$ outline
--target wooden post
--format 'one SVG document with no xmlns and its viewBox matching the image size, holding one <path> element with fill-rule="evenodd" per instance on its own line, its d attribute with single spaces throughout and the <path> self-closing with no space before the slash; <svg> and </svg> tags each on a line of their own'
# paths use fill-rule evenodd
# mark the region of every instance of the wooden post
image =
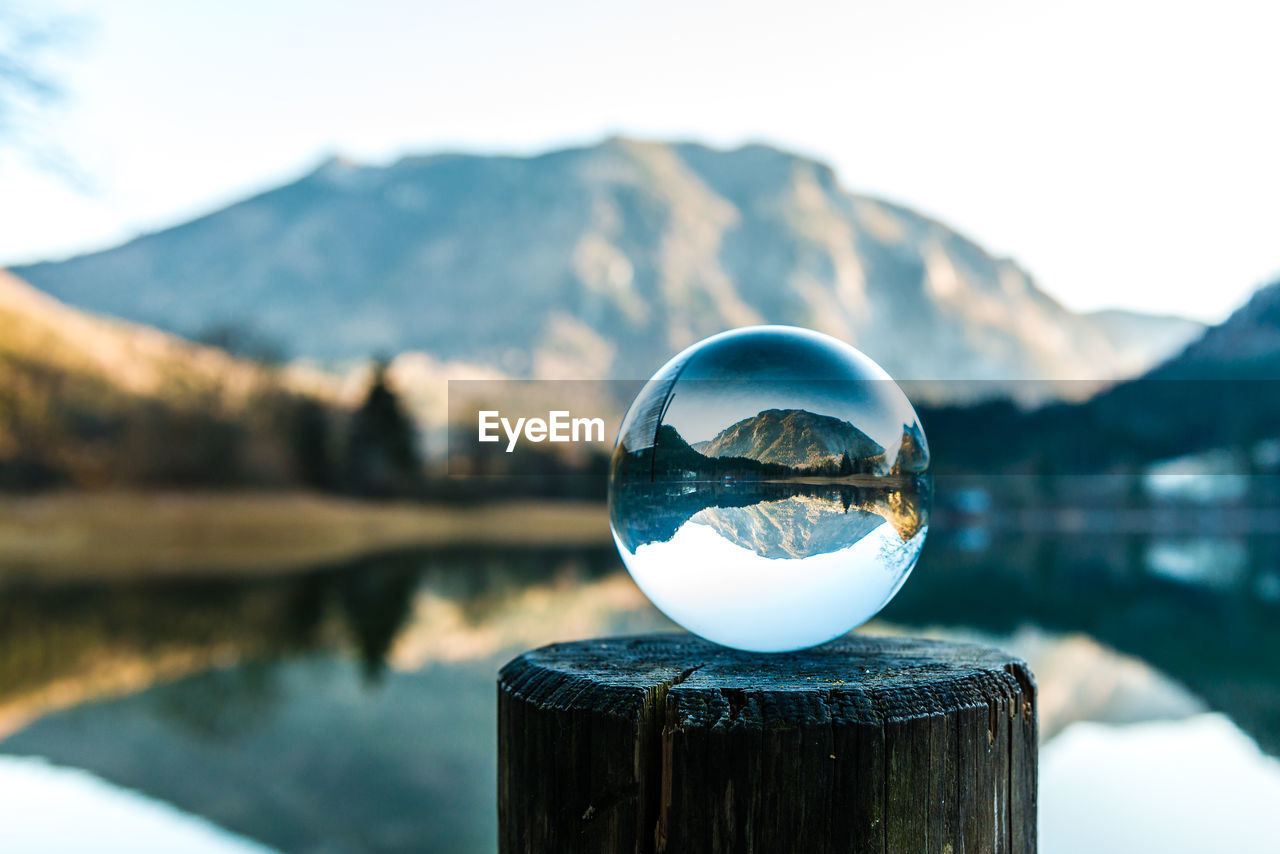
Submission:
<svg viewBox="0 0 1280 854">
<path fill-rule="evenodd" d="M 619 854 L 755 852 L 767 854 L 1035 852 L 1037 721 L 1033 675 L 1024 663 L 995 648 L 912 639 L 851 636 L 811 650 L 773 655 L 739 653 L 684 634 L 671 634 L 585 641 L 543 647 L 510 661 L 498 678 L 500 852 Z"/>
</svg>

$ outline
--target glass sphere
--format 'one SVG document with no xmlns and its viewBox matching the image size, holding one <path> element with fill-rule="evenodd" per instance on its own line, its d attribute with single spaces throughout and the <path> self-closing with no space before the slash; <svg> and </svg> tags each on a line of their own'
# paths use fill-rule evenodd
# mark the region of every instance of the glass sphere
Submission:
<svg viewBox="0 0 1280 854">
<path fill-rule="evenodd" d="M 855 348 L 826 335 L 794 327 L 762 326 L 735 330 L 708 338 L 677 355 L 647 382 L 625 416 L 610 464 L 609 501 L 611 528 L 624 563 L 641 590 L 673 621 L 713 642 L 745 650 L 775 652 L 815 646 L 848 632 L 880 611 L 901 587 L 917 560 L 928 529 L 929 453 L 919 419 L 903 391 L 879 366 Z"/>
</svg>

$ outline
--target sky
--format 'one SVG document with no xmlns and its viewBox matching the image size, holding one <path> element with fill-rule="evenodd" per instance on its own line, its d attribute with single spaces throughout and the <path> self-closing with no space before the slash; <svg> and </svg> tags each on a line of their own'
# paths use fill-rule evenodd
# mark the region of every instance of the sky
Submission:
<svg viewBox="0 0 1280 854">
<path fill-rule="evenodd" d="M 940 219 L 994 252 L 1016 258 L 1046 290 L 1072 308 L 1125 307 L 1219 320 L 1280 269 L 1279 77 L 1273 59 L 1280 9 L 1269 4 L 930 2 L 592 2 L 521 3 L 505 0 L 438 3 L 405 0 L 164 2 L 160 0 L 49 0 L 38 5 L 72 20 L 72 35 L 49 63 L 66 96 L 29 117 L 22 145 L 0 145 L 0 266 L 53 258 L 104 247 L 179 222 L 302 175 L 331 154 L 379 165 L 406 154 L 448 150 L 530 153 L 618 134 L 657 139 L 693 139 L 725 147 L 758 140 L 811 155 L 832 164 L 847 188 L 897 201 Z M 71 168 L 49 169 L 52 151 Z"/>
</svg>

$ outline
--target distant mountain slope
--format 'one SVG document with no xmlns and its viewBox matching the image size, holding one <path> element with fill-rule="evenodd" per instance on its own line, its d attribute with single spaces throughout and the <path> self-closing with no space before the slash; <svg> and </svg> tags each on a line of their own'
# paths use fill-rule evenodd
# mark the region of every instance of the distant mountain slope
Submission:
<svg viewBox="0 0 1280 854">
<path fill-rule="evenodd" d="M 786 410 L 772 409 L 730 425 L 711 440 L 694 444 L 693 448 L 704 455 L 716 457 L 744 457 L 766 463 L 775 463 L 796 467 L 817 465 L 832 459 L 838 461 L 845 452 L 854 460 L 882 460 L 885 449 L 846 421 L 797 409 Z"/>
<path fill-rule="evenodd" d="M 646 377 L 673 353 L 703 336 L 739 325 L 769 322 L 810 326 L 856 344 L 900 379 L 1109 379 L 1143 370 L 1183 344 L 1196 328 L 1181 320 L 1147 319 L 1140 335 L 1128 324 L 1072 313 L 1044 294 L 1014 262 L 994 257 L 948 227 L 899 206 L 847 192 L 822 163 L 756 144 L 725 152 L 696 145 L 610 139 L 601 144 L 525 158 L 450 154 L 407 158 L 387 167 L 361 167 L 336 159 L 296 182 L 191 222 L 100 253 L 18 271 L 39 287 L 73 304 L 191 336 L 213 327 L 239 326 L 280 343 L 290 355 L 338 360 L 419 349 L 441 359 L 491 365 L 514 375 Z"/>
<path fill-rule="evenodd" d="M 1082 404 L 1059 403 L 1024 412 L 1012 404 L 996 402 L 976 407 L 924 407 L 919 410 L 928 432 L 934 460 L 942 472 L 963 471 L 992 473 L 1077 474 L 1105 471 L 1132 473 L 1152 462 L 1224 448 L 1243 461 L 1249 460 L 1258 441 L 1280 439 L 1280 280 L 1258 290 L 1246 305 L 1166 362 L 1138 378 L 1118 384 Z"/>
<path fill-rule="evenodd" d="M 0 269 L 0 486 L 35 486 L 59 482 L 89 486 L 126 482 L 216 483 L 225 482 L 288 483 L 294 474 L 287 441 L 288 420 L 304 401 L 330 397 L 322 377 L 288 376 L 146 327 L 95 317 L 64 305 Z"/>
<path fill-rule="evenodd" d="M 1261 379 L 1280 380 L 1280 280 L 1258 289 L 1248 302 L 1221 324 L 1211 328 L 1172 359 L 1151 372 L 1151 377 L 1166 378 Z"/>
<path fill-rule="evenodd" d="M 1101 330 L 1114 345 L 1117 364 L 1124 376 L 1138 376 L 1155 365 L 1151 358 L 1152 353 L 1162 354 L 1163 358 L 1171 357 L 1202 335 L 1206 329 L 1204 324 L 1189 319 L 1166 315 L 1154 315 L 1115 309 L 1091 312 L 1085 316 Z"/>
</svg>

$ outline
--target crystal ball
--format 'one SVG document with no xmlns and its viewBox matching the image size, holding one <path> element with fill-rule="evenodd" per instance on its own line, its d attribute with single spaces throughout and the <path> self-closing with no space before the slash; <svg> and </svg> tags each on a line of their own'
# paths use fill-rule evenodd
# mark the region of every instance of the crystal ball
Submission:
<svg viewBox="0 0 1280 854">
<path fill-rule="evenodd" d="M 927 534 L 930 487 L 928 447 L 918 417 L 903 391 L 875 362 L 849 344 L 813 331 L 781 325 L 738 329 L 705 339 L 675 356 L 645 384 L 625 416 L 611 460 L 609 502 L 611 530 L 628 571 L 655 606 L 684 628 L 718 644 L 750 651 L 775 652 L 811 647 L 843 635 L 878 613 L 902 586 L 916 562 Z"/>
</svg>

